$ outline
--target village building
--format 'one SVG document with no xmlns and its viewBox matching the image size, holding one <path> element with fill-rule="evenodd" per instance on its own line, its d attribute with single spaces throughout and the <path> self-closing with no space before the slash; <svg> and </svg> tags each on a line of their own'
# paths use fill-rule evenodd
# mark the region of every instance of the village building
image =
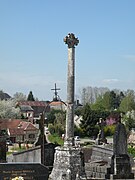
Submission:
<svg viewBox="0 0 135 180">
<path fill-rule="evenodd" d="M 35 142 L 36 139 L 39 131 L 39 129 L 34 126 L 31 122 L 27 122 L 19 119 L 0 119 L 0 129 L 3 130 L 7 131 L 9 138 L 13 143 L 20 142 L 27 142 L 27 141 L 32 143 Z"/>
<path fill-rule="evenodd" d="M 9 94 L 5 93 L 2 91 L 0 91 L 0 100 L 7 100 L 11 98 L 11 96 Z"/>
<path fill-rule="evenodd" d="M 20 109 L 22 118 L 27 119 L 31 122 L 33 123 L 37 120 L 39 120 L 40 114 L 44 112 L 49 112 L 50 108 L 49 104 L 47 103 L 49 102 L 39 101 L 19 101 L 16 106 L 17 107 L 21 108 Z"/>
<path fill-rule="evenodd" d="M 54 101 L 50 103 L 50 109 L 61 110 L 65 111 L 66 109 L 66 104 L 64 102 L 60 101 Z"/>
</svg>

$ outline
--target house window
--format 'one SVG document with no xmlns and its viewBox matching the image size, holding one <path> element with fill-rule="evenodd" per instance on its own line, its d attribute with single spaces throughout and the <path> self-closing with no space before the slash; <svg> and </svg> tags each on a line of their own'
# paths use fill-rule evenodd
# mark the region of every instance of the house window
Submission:
<svg viewBox="0 0 135 180">
<path fill-rule="evenodd" d="M 29 113 L 29 117 L 32 117 L 32 113 Z"/>
<path fill-rule="evenodd" d="M 32 113 L 27 113 L 27 117 L 33 117 Z"/>
<path fill-rule="evenodd" d="M 35 134 L 29 134 L 28 138 L 29 137 L 31 139 L 35 138 Z"/>
</svg>

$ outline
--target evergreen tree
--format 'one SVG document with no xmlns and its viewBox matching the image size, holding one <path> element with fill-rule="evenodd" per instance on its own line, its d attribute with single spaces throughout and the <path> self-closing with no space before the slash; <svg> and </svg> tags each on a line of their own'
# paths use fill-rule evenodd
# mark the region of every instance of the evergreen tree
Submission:
<svg viewBox="0 0 135 180">
<path fill-rule="evenodd" d="M 30 91 L 28 97 L 27 96 L 27 101 L 35 101 L 32 91 Z"/>
<path fill-rule="evenodd" d="M 83 108 L 82 113 L 82 115 L 83 119 L 82 117 L 81 125 L 80 125 L 84 134 L 87 136 L 96 137 L 96 134 L 97 136 L 99 130 L 97 129 L 99 129 L 97 123 L 99 122 L 99 118 L 101 118 L 106 119 L 106 118 L 109 114 L 109 112 L 105 111 L 96 110 L 92 110 L 89 104 L 86 104 Z"/>
</svg>

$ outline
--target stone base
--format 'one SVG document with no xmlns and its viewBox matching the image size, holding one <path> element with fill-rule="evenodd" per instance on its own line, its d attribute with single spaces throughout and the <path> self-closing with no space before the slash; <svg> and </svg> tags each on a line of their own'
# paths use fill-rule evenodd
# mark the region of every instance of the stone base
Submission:
<svg viewBox="0 0 135 180">
<path fill-rule="evenodd" d="M 108 168 L 107 171 L 106 179 L 134 179 L 134 173 L 131 172 L 131 168 L 130 159 L 128 155 L 126 154 L 122 154 L 124 155 L 113 155 L 112 157 L 111 168 Z"/>
<path fill-rule="evenodd" d="M 49 180 L 86 180 L 86 178 L 84 166 L 83 154 L 81 150 L 81 148 L 75 147 L 56 147 L 55 155 L 54 160 L 53 169 L 51 174 L 50 175 Z"/>
</svg>

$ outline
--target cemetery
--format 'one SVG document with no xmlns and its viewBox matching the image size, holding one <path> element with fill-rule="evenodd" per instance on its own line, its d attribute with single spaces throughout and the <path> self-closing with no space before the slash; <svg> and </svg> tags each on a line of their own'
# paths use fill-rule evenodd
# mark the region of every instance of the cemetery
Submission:
<svg viewBox="0 0 135 180">
<path fill-rule="evenodd" d="M 121 120 L 121 115 L 118 115 L 112 143 L 109 143 L 106 137 L 105 138 L 104 128 L 106 125 L 103 119 L 99 117 L 98 127 L 99 125 L 99 131 L 96 139 L 92 140 L 92 144 L 89 146 L 83 145 L 86 143 L 75 143 L 74 126 L 74 107 L 75 71 L 75 46 L 79 45 L 79 41 L 73 33 L 69 33 L 64 39 L 64 43 L 68 46 L 68 62 L 67 85 L 67 93 L 66 112 L 66 127 L 64 137 L 64 145 L 62 146 L 47 141 L 45 133 L 44 126 L 45 112 L 41 114 L 40 118 L 39 127 L 40 131 L 36 140 L 33 147 L 19 152 L 14 152 L 10 157 L 6 156 L 6 141 L 7 135 L 0 130 L 0 180 L 9 180 L 13 179 L 18 178 L 26 180 L 32 179 L 39 180 L 74 180 L 107 179 L 134 179 L 134 160 L 132 156 L 128 154 L 128 140 L 126 129 L 124 125 Z M 58 101 L 57 97 L 56 86 L 55 89 L 55 94 L 56 96 L 54 100 Z M 132 137 L 128 139 L 130 139 L 131 141 Z"/>
</svg>

